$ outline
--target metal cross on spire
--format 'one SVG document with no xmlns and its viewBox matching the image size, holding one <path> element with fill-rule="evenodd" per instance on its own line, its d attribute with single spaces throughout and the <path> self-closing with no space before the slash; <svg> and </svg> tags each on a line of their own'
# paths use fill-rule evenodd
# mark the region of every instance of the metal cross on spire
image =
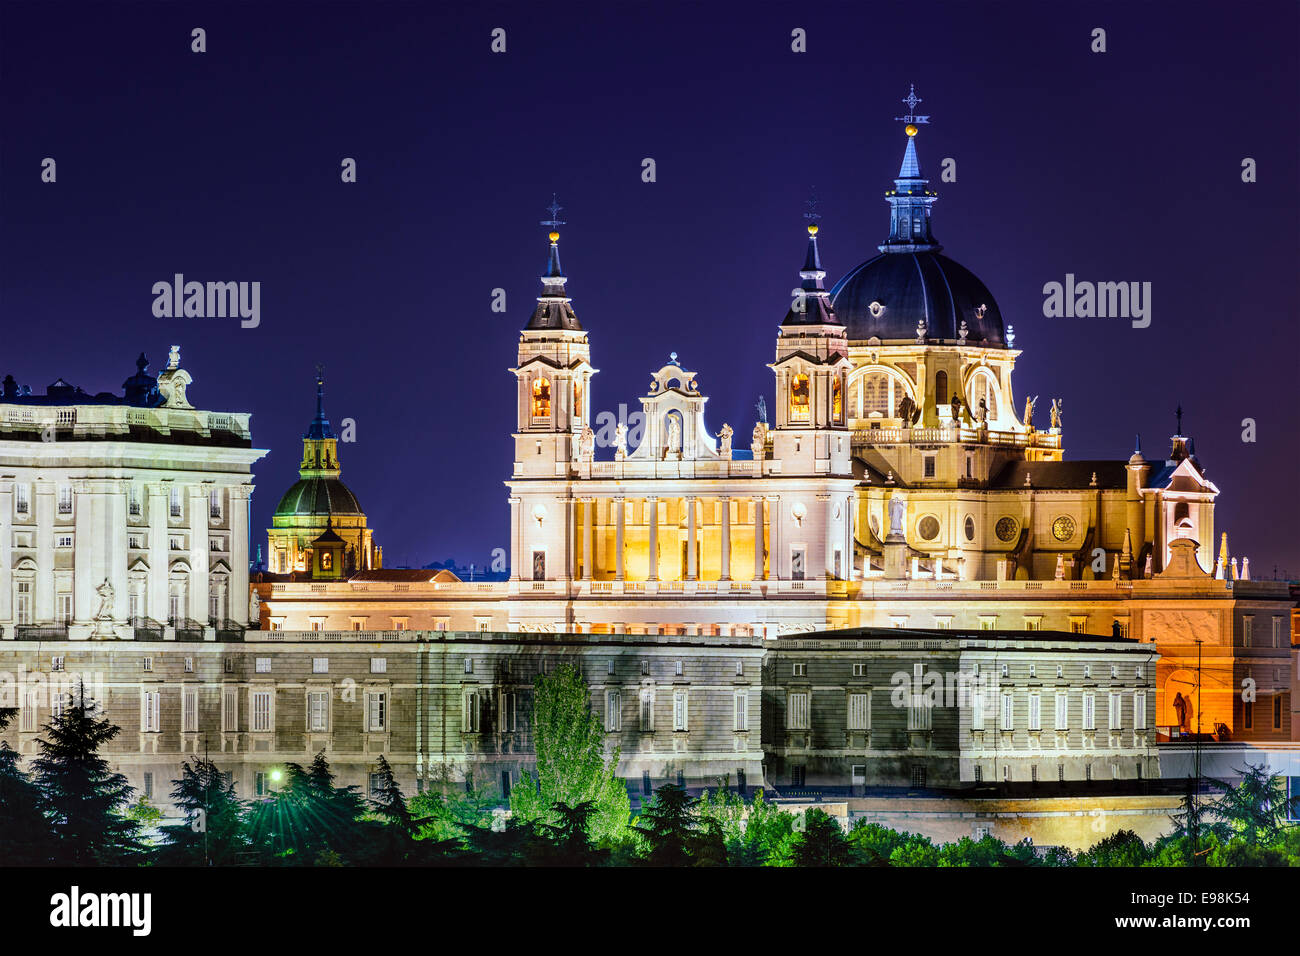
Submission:
<svg viewBox="0 0 1300 956">
<path fill-rule="evenodd" d="M 564 208 L 559 205 L 556 195 L 553 193 L 552 203 L 547 208 L 551 215 L 550 219 L 541 221 L 539 224 L 553 228 L 564 225 L 565 221 L 558 219 L 558 213 Z"/>
<path fill-rule="evenodd" d="M 1176 409 L 1177 429 L 1176 434 L 1180 436 L 1182 435 L 1182 424 L 1183 410 L 1180 402 Z"/>
<path fill-rule="evenodd" d="M 324 367 L 323 363 L 319 363 L 316 365 L 317 381 L 318 386 L 323 386 L 324 376 Z"/>
<path fill-rule="evenodd" d="M 817 212 L 817 207 L 821 201 L 817 198 L 815 186 L 810 193 L 810 198 L 804 202 L 808 208 L 807 212 L 803 213 L 803 217 L 813 222 L 821 218 L 821 214 Z"/>
<path fill-rule="evenodd" d="M 910 86 L 909 96 L 903 99 L 902 102 L 909 107 L 908 114 L 894 119 L 912 125 L 929 124 L 929 115 L 915 115 L 915 107 L 923 100 L 915 95 L 915 88 L 913 83 Z"/>
</svg>

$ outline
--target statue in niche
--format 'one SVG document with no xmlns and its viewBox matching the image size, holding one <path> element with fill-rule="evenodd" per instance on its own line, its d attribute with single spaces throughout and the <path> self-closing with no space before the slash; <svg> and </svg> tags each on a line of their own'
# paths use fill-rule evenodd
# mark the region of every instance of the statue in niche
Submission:
<svg viewBox="0 0 1300 956">
<path fill-rule="evenodd" d="M 987 426 L 988 420 L 988 408 L 986 399 L 981 398 L 979 402 L 979 409 L 978 418 L 980 426 Z"/>
<path fill-rule="evenodd" d="M 1060 429 L 1063 403 L 1061 399 L 1053 399 L 1050 408 L 1050 421 L 1052 429 Z"/>
<path fill-rule="evenodd" d="M 904 534 L 903 526 L 905 510 L 905 503 L 900 496 L 895 496 L 890 499 L 888 507 L 889 511 L 890 526 L 889 533 L 890 537 Z"/>
<path fill-rule="evenodd" d="M 1173 706 L 1179 728 L 1184 731 L 1188 729 L 1188 702 L 1179 691 L 1176 695 L 1173 702 Z"/>
<path fill-rule="evenodd" d="M 728 423 L 724 423 L 718 435 L 721 443 L 720 448 L 720 454 L 723 459 L 731 459 L 732 455 L 733 430 Z"/>
<path fill-rule="evenodd" d="M 682 449 L 681 445 L 682 439 L 680 420 L 674 415 L 669 417 L 668 422 L 668 435 L 666 453 L 666 457 L 676 457 L 680 458 Z"/>
<path fill-rule="evenodd" d="M 1033 429 L 1033 415 L 1038 396 L 1028 397 L 1026 398 L 1023 423 L 1026 428 Z"/>
<path fill-rule="evenodd" d="M 619 422 L 615 430 L 615 460 L 620 462 L 626 459 L 627 453 L 627 427 L 623 422 Z"/>
<path fill-rule="evenodd" d="M 595 433 L 591 427 L 588 425 L 582 429 L 580 440 L 580 455 L 582 460 L 586 462 L 591 462 L 594 457 Z"/>
</svg>

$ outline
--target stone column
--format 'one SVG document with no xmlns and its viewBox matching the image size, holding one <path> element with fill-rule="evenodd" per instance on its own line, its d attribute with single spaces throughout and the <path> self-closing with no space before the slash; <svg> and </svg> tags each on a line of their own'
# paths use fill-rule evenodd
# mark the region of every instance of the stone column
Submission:
<svg viewBox="0 0 1300 956">
<path fill-rule="evenodd" d="M 54 566 L 55 560 L 54 519 L 57 489 L 55 483 L 45 480 L 39 480 L 34 483 L 33 506 L 35 510 L 36 524 L 37 572 L 35 578 L 31 623 L 48 623 L 54 620 Z M 74 613 L 79 613 L 74 606 Z"/>
<path fill-rule="evenodd" d="M 108 579 L 114 589 L 113 619 L 117 622 L 125 622 L 129 611 L 127 500 L 127 482 L 116 479 L 106 483 L 104 545 L 107 551 Z"/>
<path fill-rule="evenodd" d="M 721 510 L 721 527 L 720 531 L 721 547 L 720 581 L 731 581 L 730 568 L 730 553 L 731 549 L 730 530 L 730 496 L 723 496 L 719 498 Z"/>
<path fill-rule="evenodd" d="M 698 580 L 698 571 L 696 557 L 696 508 L 697 500 L 695 496 L 685 496 L 684 501 L 688 509 L 687 532 L 688 537 L 687 554 L 687 569 L 686 579 L 692 581 Z"/>
<path fill-rule="evenodd" d="M 249 500 L 254 486 L 244 483 L 229 486 L 226 490 L 228 498 L 227 514 L 230 533 L 230 559 L 231 563 L 230 584 L 226 598 L 228 616 L 238 624 L 248 625 L 249 600 L 249 556 L 250 548 L 248 518 Z"/>
<path fill-rule="evenodd" d="M 781 533 L 781 523 L 783 519 L 780 496 L 768 496 L 769 549 L 769 577 L 773 580 L 782 580 L 781 571 L 784 565 L 783 557 L 781 553 L 784 537 Z"/>
<path fill-rule="evenodd" d="M 617 508 L 616 525 L 616 580 L 623 581 L 625 576 L 624 567 L 625 557 L 624 553 L 625 527 L 625 497 L 618 496 L 613 499 Z"/>
<path fill-rule="evenodd" d="M 763 518 L 764 506 L 764 499 L 759 495 L 752 498 L 754 511 L 754 580 L 761 580 L 765 578 L 763 553 L 764 549 L 764 522 Z"/>
<path fill-rule="evenodd" d="M 836 538 L 832 531 L 835 521 L 834 514 L 836 502 L 834 496 L 829 494 L 818 498 L 824 498 L 825 504 L 824 525 L 824 569 L 823 578 L 830 579 L 835 573 L 834 557 Z M 841 553 L 841 566 L 843 562 L 843 557 Z"/>
<path fill-rule="evenodd" d="M 658 519 L 657 496 L 648 496 L 645 500 L 648 511 L 649 531 L 648 562 L 648 568 L 647 581 L 658 581 Z"/>
<path fill-rule="evenodd" d="M 508 498 L 511 521 L 510 580 L 516 582 L 521 580 L 521 569 L 523 565 L 523 551 L 520 518 L 520 499 L 513 495 Z"/>
<path fill-rule="evenodd" d="M 594 499 L 588 496 L 582 498 L 583 512 L 583 569 L 582 576 L 584 580 L 592 581 L 593 575 L 594 556 L 593 519 L 592 512 Z"/>
<path fill-rule="evenodd" d="M 191 569 L 189 585 L 189 617 L 205 624 L 209 618 L 209 495 L 210 483 L 201 483 L 189 486 L 188 492 L 190 540 L 189 561 Z"/>
<path fill-rule="evenodd" d="M 12 528 L 12 517 L 14 513 L 14 485 L 12 481 L 5 481 L 0 492 L 0 620 L 16 623 L 13 599 L 12 569 L 13 565 L 12 550 L 13 537 Z M 4 636 L 13 638 L 14 632 L 9 628 Z"/>
<path fill-rule="evenodd" d="M 149 571 L 146 607 L 141 614 L 166 624 L 169 614 L 169 548 L 168 517 L 170 481 L 147 485 L 147 510 L 149 525 L 148 552 L 149 556 Z"/>
</svg>

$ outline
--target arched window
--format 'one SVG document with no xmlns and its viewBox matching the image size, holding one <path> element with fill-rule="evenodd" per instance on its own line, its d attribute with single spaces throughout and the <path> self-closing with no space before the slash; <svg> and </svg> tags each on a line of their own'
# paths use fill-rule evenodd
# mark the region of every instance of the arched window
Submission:
<svg viewBox="0 0 1300 956">
<path fill-rule="evenodd" d="M 807 374 L 801 373 L 793 376 L 791 380 L 790 393 L 790 422 L 805 423 L 810 421 L 809 410 L 809 380 Z"/>
<path fill-rule="evenodd" d="M 874 419 L 897 417 L 897 408 L 904 396 L 910 395 L 910 389 L 899 376 L 876 368 L 855 378 L 850 384 L 850 413 L 859 418 Z"/>
<path fill-rule="evenodd" d="M 549 420 L 551 413 L 551 384 L 548 378 L 540 377 L 534 380 L 532 387 L 532 419 L 537 420 Z"/>
<path fill-rule="evenodd" d="M 997 387 L 988 371 L 980 370 L 975 373 L 970 382 L 970 411 L 973 419 L 978 421 L 981 412 L 980 401 L 985 401 L 987 408 L 987 418 L 990 423 L 995 422 L 998 417 L 998 406 Z"/>
<path fill-rule="evenodd" d="M 948 380 L 947 373 L 941 370 L 936 373 L 935 382 L 935 405 L 944 405 L 948 404 Z"/>
<path fill-rule="evenodd" d="M 841 376 L 837 373 L 832 377 L 831 402 L 831 414 L 833 423 L 838 424 L 843 424 L 844 420 L 844 414 L 842 380 Z"/>
</svg>

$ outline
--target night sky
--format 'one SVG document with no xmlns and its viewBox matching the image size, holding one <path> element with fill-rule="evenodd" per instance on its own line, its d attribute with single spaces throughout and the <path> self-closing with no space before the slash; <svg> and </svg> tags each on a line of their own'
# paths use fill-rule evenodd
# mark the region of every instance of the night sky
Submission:
<svg viewBox="0 0 1300 956">
<path fill-rule="evenodd" d="M 178 342 L 197 407 L 252 412 L 254 444 L 272 451 L 256 468 L 254 547 L 295 470 L 314 400 L 314 365 L 325 364 L 330 419 L 355 418 L 358 442 L 340 447 L 344 478 L 361 500 L 390 566 L 478 561 L 508 544 L 515 349 L 545 266 L 545 205 L 558 192 L 568 286 L 593 348 L 593 412 L 635 404 L 671 350 L 699 377 L 714 432 L 726 421 L 747 437 L 760 393 L 771 401 L 773 344 L 805 251 L 803 203 L 814 186 L 821 200 L 821 249 L 831 282 L 874 253 L 888 226 L 884 199 L 904 149 L 900 100 L 913 82 L 933 123 L 917 139 L 922 168 L 939 194 L 934 229 L 946 252 L 985 280 L 1017 335 L 1016 397 L 1063 398 L 1067 458 L 1127 458 L 1139 432 L 1147 458 L 1164 458 L 1178 402 L 1208 475 L 1221 489 L 1216 523 L 1261 578 L 1278 566 L 1300 576 L 1300 348 L 1297 9 L 1288 3 L 906 3 L 693 5 L 536 3 L 451 9 L 431 4 L 15 4 L 0 5 L 0 369 L 39 391 L 61 376 L 93 393 L 120 387 L 143 349 L 157 372 Z M 1042 286 L 1070 272 L 1087 281 L 1151 281 L 1154 320 L 1143 330 L 1122 319 L 1044 319 Z M 261 327 L 241 330 L 237 319 L 155 319 L 151 286 L 179 272 L 196 281 L 261 281 Z M 340 182 L 342 158 L 357 159 L 358 183 Z M 1107 53 L 1090 53 L 1092 28 L 1107 29 Z M 40 182 L 42 158 L 57 160 L 57 184 Z M 507 30 L 507 53 L 490 53 L 492 28 Z M 943 157 L 957 160 L 957 182 L 938 181 Z M 1242 158 L 1258 161 L 1258 183 L 1241 182 Z M 194 26 L 207 30 L 207 53 L 189 51 Z M 808 53 L 790 51 L 793 28 L 807 30 Z M 657 183 L 641 182 L 642 158 L 657 160 Z M 495 287 L 507 290 L 508 313 L 490 311 Z M 1241 441 L 1245 417 L 1257 420 L 1258 442 Z"/>
</svg>

